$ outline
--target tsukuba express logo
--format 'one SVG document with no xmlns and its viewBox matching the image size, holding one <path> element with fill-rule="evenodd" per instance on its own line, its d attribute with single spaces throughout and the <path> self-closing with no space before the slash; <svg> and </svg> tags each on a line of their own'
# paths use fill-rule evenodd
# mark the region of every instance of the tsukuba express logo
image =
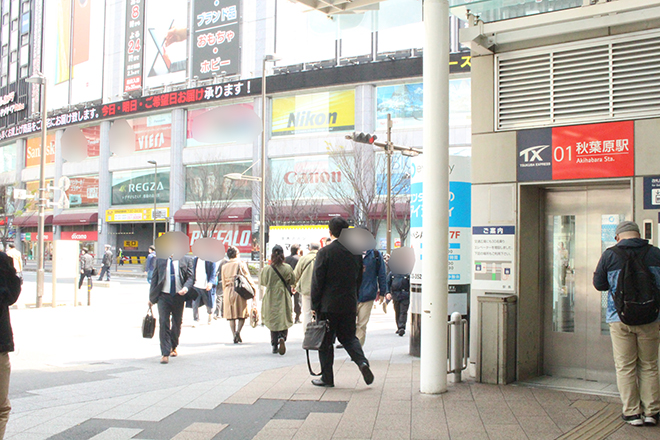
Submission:
<svg viewBox="0 0 660 440">
<path fill-rule="evenodd" d="M 273 136 L 290 135 L 296 134 L 318 132 L 349 131 L 354 129 L 355 123 L 355 93 L 352 89 L 348 91 L 325 92 L 282 98 L 278 98 L 273 101 L 273 113 L 272 132 Z"/>
</svg>

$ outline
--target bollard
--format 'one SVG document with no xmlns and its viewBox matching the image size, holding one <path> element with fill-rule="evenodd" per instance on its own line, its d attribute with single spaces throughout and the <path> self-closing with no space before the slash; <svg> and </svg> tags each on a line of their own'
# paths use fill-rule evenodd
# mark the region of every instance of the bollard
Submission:
<svg viewBox="0 0 660 440">
<path fill-rule="evenodd" d="M 454 383 L 459 383 L 461 380 L 462 371 L 467 368 L 467 359 L 466 355 L 467 335 L 466 327 L 467 321 L 461 318 L 463 317 L 458 311 L 451 314 L 451 319 L 448 323 L 448 334 L 450 337 L 448 342 L 449 352 L 449 361 L 450 367 L 448 373 L 454 373 Z"/>
<path fill-rule="evenodd" d="M 87 277 L 87 305 L 90 306 L 91 304 L 91 297 L 92 285 L 92 281 L 91 277 Z"/>
</svg>

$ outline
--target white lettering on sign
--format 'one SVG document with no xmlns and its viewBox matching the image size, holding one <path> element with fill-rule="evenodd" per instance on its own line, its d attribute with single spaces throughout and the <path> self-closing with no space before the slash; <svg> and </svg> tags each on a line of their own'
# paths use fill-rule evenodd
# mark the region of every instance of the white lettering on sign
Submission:
<svg viewBox="0 0 660 440">
<path fill-rule="evenodd" d="M 128 185 L 129 193 L 138 192 L 153 192 L 155 187 L 155 182 L 148 182 L 144 183 L 130 184 Z M 163 186 L 162 182 L 158 182 L 158 186 L 157 190 L 164 190 L 164 186 Z"/>
<path fill-rule="evenodd" d="M 87 234 L 73 233 L 72 232 L 71 238 L 74 240 L 86 240 L 87 238 Z"/>
<path fill-rule="evenodd" d="M 138 151 L 144 150 L 155 149 L 162 148 L 165 143 L 165 139 L 164 134 L 161 132 L 155 134 L 145 135 L 138 137 Z"/>
<path fill-rule="evenodd" d="M 289 171 L 284 176 L 285 183 L 291 185 L 295 183 L 305 184 L 316 183 L 325 183 L 329 182 L 334 183 L 341 183 L 341 172 L 337 171 L 327 172 L 328 171 L 316 172 L 301 172 Z"/>
</svg>

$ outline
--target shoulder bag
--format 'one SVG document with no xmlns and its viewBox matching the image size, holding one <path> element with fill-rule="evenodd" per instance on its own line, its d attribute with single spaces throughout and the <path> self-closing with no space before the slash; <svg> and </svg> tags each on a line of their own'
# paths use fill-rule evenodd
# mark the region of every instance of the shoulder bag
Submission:
<svg viewBox="0 0 660 440">
<path fill-rule="evenodd" d="M 234 289 L 239 296 L 246 300 L 254 299 L 254 290 L 251 285 L 248 281 L 246 277 L 241 273 L 240 274 L 241 263 L 239 262 L 236 273 L 234 277 Z"/>
<path fill-rule="evenodd" d="M 155 331 L 156 323 L 156 319 L 154 318 L 151 306 L 149 306 L 148 313 L 144 318 L 142 324 L 142 334 L 143 338 L 149 338 L 147 339 L 153 338 Z"/>
<path fill-rule="evenodd" d="M 274 265 L 271 265 L 271 267 L 275 272 L 284 284 L 289 294 L 293 296 L 293 292 L 292 292 L 290 287 L 279 272 Z"/>
<path fill-rule="evenodd" d="M 320 376 L 322 373 L 314 373 L 312 369 L 309 357 L 309 350 L 319 350 L 325 338 L 326 333 L 329 331 L 329 322 L 326 320 L 313 320 L 307 324 L 305 331 L 302 348 L 306 350 L 307 363 L 309 371 L 312 376 Z"/>
</svg>

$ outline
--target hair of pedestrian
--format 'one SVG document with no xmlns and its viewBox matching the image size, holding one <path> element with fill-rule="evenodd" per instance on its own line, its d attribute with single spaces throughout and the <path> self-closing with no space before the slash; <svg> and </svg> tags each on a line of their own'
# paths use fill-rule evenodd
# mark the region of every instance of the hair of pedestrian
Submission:
<svg viewBox="0 0 660 440">
<path fill-rule="evenodd" d="M 313 242 L 309 244 L 308 249 L 311 250 L 319 250 L 320 248 L 320 244 L 318 243 Z"/>
<path fill-rule="evenodd" d="M 237 254 L 237 253 L 236 249 L 232 246 L 230 246 L 227 251 L 226 254 L 229 259 L 231 259 L 236 258 Z"/>
<path fill-rule="evenodd" d="M 296 255 L 298 252 L 301 246 L 302 245 L 296 244 L 292 244 L 290 248 L 291 254 L 292 255 Z"/>
<path fill-rule="evenodd" d="M 349 226 L 347 220 L 340 216 L 334 217 L 328 223 L 330 233 L 336 238 L 339 238 L 343 229 L 347 229 Z"/>
<path fill-rule="evenodd" d="M 12 243 L 10 243 L 8 244 L 9 248 L 14 249 L 15 247 L 16 246 Z"/>
<path fill-rule="evenodd" d="M 275 245 L 272 250 L 271 257 L 271 265 L 276 266 L 277 266 L 281 265 L 284 261 L 285 260 L 283 248 L 279 245 Z"/>
</svg>

